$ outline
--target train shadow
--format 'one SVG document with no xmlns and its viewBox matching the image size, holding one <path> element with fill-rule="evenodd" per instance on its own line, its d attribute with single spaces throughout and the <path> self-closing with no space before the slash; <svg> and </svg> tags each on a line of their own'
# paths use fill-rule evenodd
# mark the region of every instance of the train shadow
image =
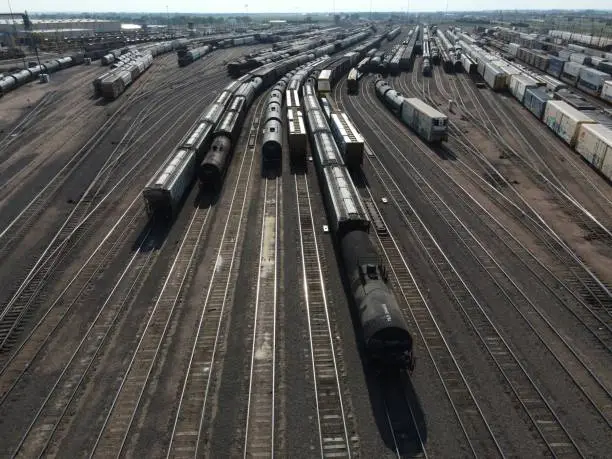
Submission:
<svg viewBox="0 0 612 459">
<path fill-rule="evenodd" d="M 134 241 L 131 246 L 131 251 L 147 252 L 161 249 L 171 229 L 175 223 L 180 212 L 188 203 L 189 196 L 193 196 L 193 192 L 186 192 L 174 211 L 163 214 L 157 214 L 150 216 L 148 222 L 142 229 Z M 217 202 L 220 196 L 220 191 L 202 190 L 196 182 L 193 186 L 197 187 L 192 204 L 192 208 L 204 209 L 209 208 Z"/>
<path fill-rule="evenodd" d="M 369 188 L 369 182 L 362 168 L 353 168 L 349 170 L 352 179 L 354 184 L 357 189 L 362 189 Z"/>
<path fill-rule="evenodd" d="M 293 175 L 305 175 L 308 171 L 308 160 L 305 158 L 291 158 L 289 163 L 290 169 L 290 173 Z"/>
<path fill-rule="evenodd" d="M 437 154 L 439 158 L 443 160 L 447 160 L 456 161 L 457 157 L 455 153 L 445 144 L 440 144 L 438 145 L 430 145 L 430 149 Z"/>
<path fill-rule="evenodd" d="M 402 457 L 412 457 L 422 452 L 427 440 L 427 430 L 426 417 L 418 396 L 407 372 L 403 370 L 393 370 L 385 369 L 371 362 L 367 356 L 363 332 L 357 310 L 349 287 L 337 241 L 332 239 L 336 254 L 335 258 L 342 279 L 343 287 L 348 301 L 352 325 L 364 374 L 375 423 L 383 442 L 394 454 L 398 454 Z"/>
<path fill-rule="evenodd" d="M 193 207 L 200 209 L 205 209 L 215 205 L 220 198 L 222 189 L 214 190 L 206 190 L 200 187 L 197 182 L 194 186 L 198 187 L 196 196 L 193 202 Z"/>
<path fill-rule="evenodd" d="M 282 176 L 282 162 L 278 162 L 277 164 L 262 164 L 261 171 L 261 179 L 274 179 Z"/>
<path fill-rule="evenodd" d="M 140 252 L 145 253 L 161 249 L 172 227 L 173 221 L 169 219 L 156 215 L 153 215 L 138 235 L 132 244 L 131 248 L 131 252 L 139 251 Z"/>
<path fill-rule="evenodd" d="M 94 105 L 104 107 L 109 105 L 113 103 L 115 101 L 113 100 L 109 100 L 101 96 L 94 96 L 94 101 L 95 99 Z"/>
</svg>

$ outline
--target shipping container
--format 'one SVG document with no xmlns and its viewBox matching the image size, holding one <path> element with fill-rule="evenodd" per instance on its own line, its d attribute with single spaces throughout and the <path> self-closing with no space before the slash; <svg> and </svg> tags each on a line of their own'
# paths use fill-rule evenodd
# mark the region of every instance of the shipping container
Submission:
<svg viewBox="0 0 612 459">
<path fill-rule="evenodd" d="M 564 75 L 568 75 L 577 79 L 580 73 L 581 69 L 585 68 L 585 66 L 581 64 L 571 61 L 569 61 L 564 64 L 563 73 Z"/>
<path fill-rule="evenodd" d="M 604 61 L 599 64 L 597 68 L 599 70 L 607 73 L 611 75 L 612 75 L 612 62 L 608 61 Z"/>
<path fill-rule="evenodd" d="M 574 146 L 580 125 L 586 123 L 595 123 L 592 119 L 564 101 L 552 100 L 547 102 L 543 120 L 545 124 L 563 140 L 571 146 Z"/>
<path fill-rule="evenodd" d="M 580 72 L 578 86 L 583 90 L 594 95 L 599 95 L 601 91 L 604 82 L 610 78 L 610 75 L 604 72 L 594 69 L 586 67 L 581 69 Z"/>
<path fill-rule="evenodd" d="M 570 61 L 583 65 L 589 65 L 591 62 L 591 57 L 585 54 L 577 53 L 575 53 L 570 56 Z"/>
<path fill-rule="evenodd" d="M 549 60 L 548 64 L 547 73 L 556 77 L 559 78 L 561 74 L 563 71 L 563 67 L 565 63 L 565 61 L 561 59 L 553 57 L 550 57 Z"/>
<path fill-rule="evenodd" d="M 539 119 L 542 120 L 547 102 L 552 99 L 552 95 L 544 90 L 540 88 L 526 88 L 525 95 L 523 101 L 523 105 Z"/>
<path fill-rule="evenodd" d="M 528 88 L 534 88 L 538 86 L 537 81 L 529 76 L 521 74 L 516 75 L 511 75 L 510 78 L 509 89 L 513 96 L 522 104 L 525 94 L 525 90 Z"/>
<path fill-rule="evenodd" d="M 580 126 L 575 148 L 578 153 L 597 169 L 601 171 L 606 156 L 612 156 L 612 130 L 608 127 L 597 124 L 584 124 Z"/>
</svg>

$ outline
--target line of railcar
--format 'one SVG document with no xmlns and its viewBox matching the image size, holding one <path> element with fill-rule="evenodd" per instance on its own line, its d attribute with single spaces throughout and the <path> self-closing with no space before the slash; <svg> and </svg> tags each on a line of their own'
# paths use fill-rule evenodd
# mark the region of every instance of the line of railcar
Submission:
<svg viewBox="0 0 612 459">
<path fill-rule="evenodd" d="M 284 95 L 287 94 L 287 114 L 288 138 L 295 159 L 304 159 L 305 148 L 302 148 L 304 134 L 303 129 L 304 124 L 299 102 L 299 91 L 312 68 L 319 63 L 327 60 L 329 56 L 323 56 L 299 67 L 295 70 L 287 73 L 273 87 L 266 102 L 266 107 L 262 121 L 263 126 L 262 151 L 262 171 L 280 170 L 282 165 L 283 125 L 283 105 Z"/>
<path fill-rule="evenodd" d="M 178 63 L 179 67 L 184 67 L 202 58 L 208 54 L 212 51 L 212 45 L 206 45 L 190 49 L 182 49 L 177 51 Z"/>
<path fill-rule="evenodd" d="M 423 40 L 422 45 L 423 53 L 422 74 L 425 76 L 431 76 L 432 71 L 431 64 L 430 44 L 429 39 L 429 34 L 427 28 L 424 28 L 423 35 Z"/>
<path fill-rule="evenodd" d="M 315 79 L 309 79 L 304 86 L 304 106 L 308 123 L 311 146 L 324 196 L 327 211 L 340 253 L 348 286 L 354 301 L 354 305 L 362 327 L 367 357 L 375 364 L 389 367 L 412 370 L 414 366 L 413 349 L 413 340 L 395 296 L 389 287 L 386 270 L 369 236 L 370 222 L 368 214 L 360 195 L 355 187 L 332 135 L 331 129 L 323 116 L 323 112 L 315 95 Z M 322 116 L 324 125 L 319 122 Z"/>
<path fill-rule="evenodd" d="M 359 86 L 358 86 L 361 75 L 357 68 L 352 68 L 349 72 L 347 79 L 347 90 L 348 94 L 358 94 L 358 90 Z"/>
<path fill-rule="evenodd" d="M 352 68 L 372 49 L 378 47 L 386 35 L 378 35 L 367 40 L 363 43 L 357 46 L 353 50 L 342 55 L 316 65 L 312 72 L 317 81 L 317 90 L 319 94 L 330 92 L 335 83 Z M 356 35 L 365 38 L 367 33 L 363 32 Z"/>
<path fill-rule="evenodd" d="M 192 40 L 182 39 L 177 40 L 148 44 L 135 49 L 131 47 L 129 52 L 121 55 L 110 65 L 110 70 L 95 78 L 92 83 L 95 95 L 101 95 L 108 100 L 113 100 L 117 98 L 137 79 L 152 65 L 153 58 L 157 56 L 171 51 L 177 49 L 185 48 Z"/>
<path fill-rule="evenodd" d="M 245 55 L 238 59 L 227 64 L 227 70 L 230 75 L 237 76 L 263 65 L 316 49 L 318 56 L 326 54 L 332 54 L 340 50 L 345 49 L 357 41 L 361 41 L 364 38 L 358 37 L 362 32 L 366 36 L 371 33 L 371 29 L 361 29 L 347 36 L 346 33 L 325 31 L 322 35 L 318 34 L 291 42 L 289 46 L 255 55 Z"/>
<path fill-rule="evenodd" d="M 430 143 L 437 143 L 448 139 L 448 117 L 434 108 L 417 98 L 406 98 L 391 87 L 385 79 L 380 76 L 375 79 L 375 91 L 380 100 L 409 127 L 415 132 L 424 140 Z"/>
<path fill-rule="evenodd" d="M 153 56 L 148 52 L 141 54 L 138 50 L 121 56 L 119 61 L 111 65 L 112 69 L 96 78 L 93 82 L 94 92 L 97 96 L 101 95 L 107 100 L 113 100 L 117 98 L 150 67 L 153 61 Z"/>
<path fill-rule="evenodd" d="M 513 58 L 517 59 L 563 81 L 569 85 L 574 86 L 589 94 L 612 103 L 612 62 L 602 57 L 590 56 L 582 52 L 576 52 L 572 49 L 559 51 L 557 56 L 545 54 L 539 50 L 525 48 L 516 43 L 509 43 L 503 46 Z"/>
<path fill-rule="evenodd" d="M 279 62 L 266 65 L 244 75 L 237 80 L 229 84 L 206 110 L 202 116 L 162 165 L 148 183 L 143 191 L 143 196 L 148 214 L 170 218 L 175 215 L 186 192 L 196 175 L 199 179 L 201 189 L 205 192 L 216 192 L 221 188 L 225 174 L 231 158 L 233 148 L 240 132 L 247 112 L 255 97 L 287 73 L 312 60 L 320 53 L 324 51 L 324 46 L 310 52 L 297 55 Z"/>
<path fill-rule="evenodd" d="M 37 79 L 43 74 L 50 74 L 66 68 L 84 63 L 84 53 L 79 53 L 71 56 L 67 56 L 47 61 L 41 64 L 30 67 L 11 74 L 6 75 L 0 79 L 0 96 L 21 86 Z"/>
</svg>

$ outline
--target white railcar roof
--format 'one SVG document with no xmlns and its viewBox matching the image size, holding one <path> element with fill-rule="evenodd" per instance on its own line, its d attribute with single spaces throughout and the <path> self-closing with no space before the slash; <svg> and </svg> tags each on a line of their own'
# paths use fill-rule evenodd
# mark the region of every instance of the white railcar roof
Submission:
<svg viewBox="0 0 612 459">
<path fill-rule="evenodd" d="M 427 104 L 421 100 L 417 98 L 406 98 L 404 99 L 420 111 L 432 118 L 442 118 L 446 119 L 447 117 L 446 115 Z"/>
<path fill-rule="evenodd" d="M 306 135 L 306 130 L 304 122 L 303 117 L 299 111 L 298 111 L 296 115 L 293 115 L 290 119 L 288 115 L 289 135 Z"/>
<path fill-rule="evenodd" d="M 345 113 L 335 113 L 331 115 L 332 122 L 335 128 L 344 137 L 345 143 L 349 143 L 362 144 L 364 140 L 360 133 L 357 130 L 350 121 L 348 117 Z"/>
<path fill-rule="evenodd" d="M 154 178 L 146 188 L 166 188 L 178 171 L 182 170 L 182 166 L 189 158 L 190 152 L 184 149 L 179 149 L 170 157 L 166 164 L 162 166 Z"/>
<path fill-rule="evenodd" d="M 584 129 L 590 131 L 597 137 L 612 148 L 612 130 L 611 128 L 601 124 L 590 124 L 586 123 L 581 126 L 581 129 Z"/>
<path fill-rule="evenodd" d="M 321 71 L 318 77 L 318 80 L 329 80 L 329 79 L 331 75 L 331 70 L 329 69 L 325 69 Z"/>
<path fill-rule="evenodd" d="M 564 101 L 558 100 L 549 100 L 547 103 L 546 110 L 548 113 L 549 108 L 553 108 L 572 118 L 573 120 L 577 121 L 589 122 L 593 122 L 593 119 Z"/>
<path fill-rule="evenodd" d="M 324 173 L 327 178 L 327 183 L 332 189 L 330 193 L 334 207 L 336 211 L 337 215 L 343 215 L 354 218 L 365 218 L 365 214 L 363 204 L 345 167 L 332 166 L 326 168 Z"/>
</svg>

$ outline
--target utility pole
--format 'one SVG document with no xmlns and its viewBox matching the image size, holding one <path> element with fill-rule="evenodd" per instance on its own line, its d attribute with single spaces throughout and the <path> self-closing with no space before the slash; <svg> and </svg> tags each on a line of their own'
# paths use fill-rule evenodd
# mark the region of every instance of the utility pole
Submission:
<svg viewBox="0 0 612 459">
<path fill-rule="evenodd" d="M 17 28 L 13 14 L 11 5 L 10 0 L 7 0 L 12 23 L 13 27 L 13 32 L 14 32 L 12 41 L 14 49 L 15 48 L 17 47 L 15 40 L 18 39 L 18 33 Z M 25 59 L 25 55 L 22 57 L 23 61 L 24 69 L 27 68 L 26 60 Z M 25 27 L 25 22 L 24 24 L 24 29 Z"/>
<path fill-rule="evenodd" d="M 166 5 L 167 19 L 167 30 L 170 35 L 171 33 L 170 22 L 170 18 L 169 14 L 168 5 Z"/>
</svg>

